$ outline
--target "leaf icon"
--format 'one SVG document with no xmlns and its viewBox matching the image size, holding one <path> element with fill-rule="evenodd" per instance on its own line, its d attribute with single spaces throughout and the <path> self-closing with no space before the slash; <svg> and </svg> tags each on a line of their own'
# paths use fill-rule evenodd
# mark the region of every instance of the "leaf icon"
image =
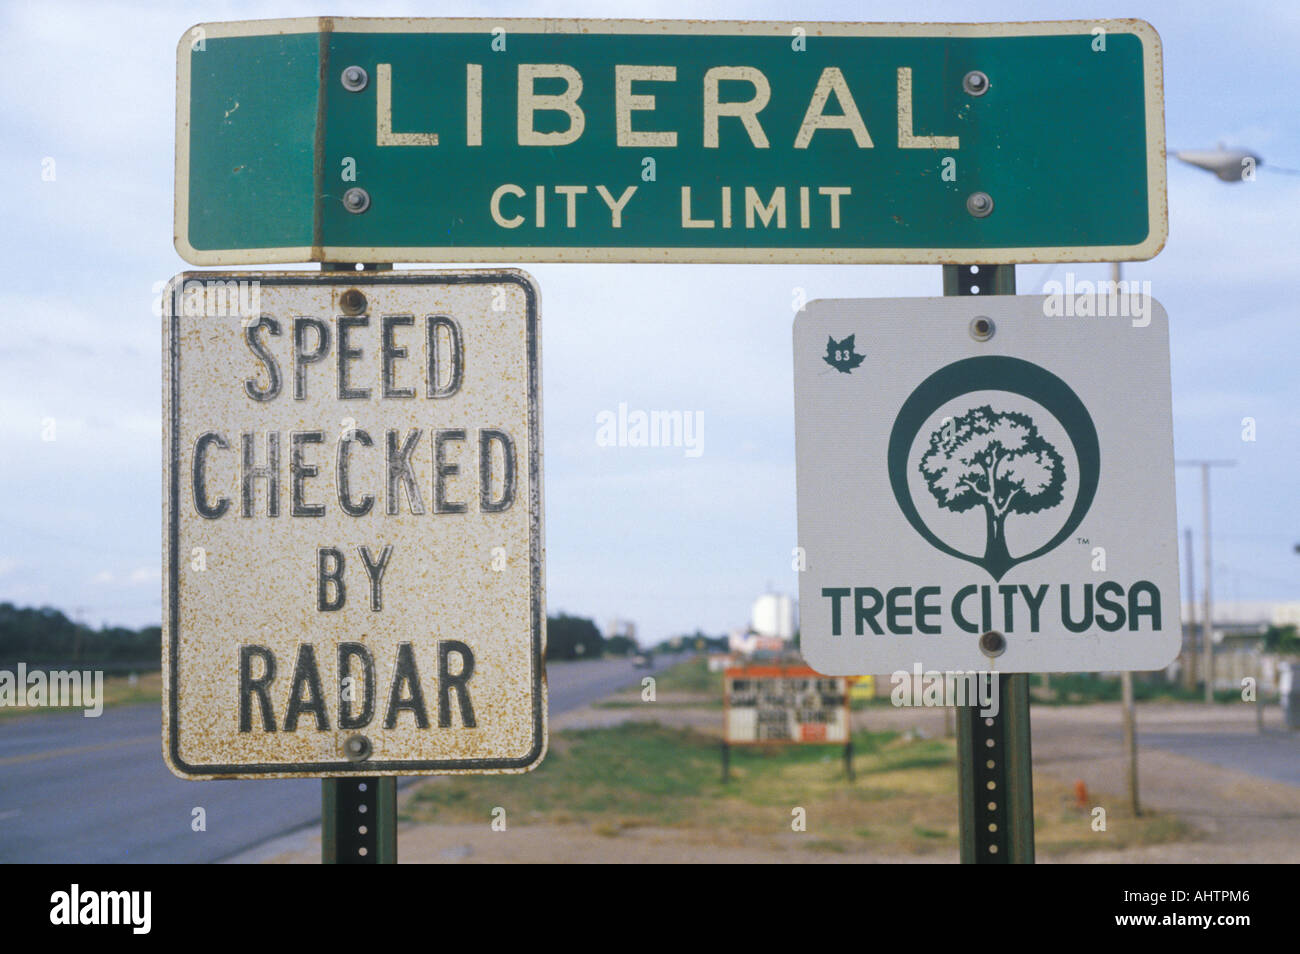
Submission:
<svg viewBox="0 0 1300 954">
<path fill-rule="evenodd" d="M 828 336 L 827 352 L 823 357 L 824 361 L 842 373 L 849 373 L 860 365 L 865 359 L 865 355 L 855 352 L 855 335 L 850 335 L 838 342 Z"/>
</svg>

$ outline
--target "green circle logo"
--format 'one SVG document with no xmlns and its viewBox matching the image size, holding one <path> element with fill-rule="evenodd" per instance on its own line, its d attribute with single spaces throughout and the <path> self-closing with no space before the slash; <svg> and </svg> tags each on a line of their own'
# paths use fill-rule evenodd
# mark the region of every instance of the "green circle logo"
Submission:
<svg viewBox="0 0 1300 954">
<path fill-rule="evenodd" d="M 1100 456 L 1096 427 L 1081 400 L 1063 380 L 1029 361 L 1003 356 L 984 356 L 957 361 L 932 374 L 913 391 L 898 412 L 888 443 L 887 463 L 892 490 L 904 517 L 925 540 L 942 552 L 983 567 L 996 581 L 1017 564 L 1037 558 L 1059 546 L 1078 527 L 1092 504 L 1099 480 Z M 911 449 L 924 424 L 939 408 L 962 395 L 991 390 L 1017 394 L 1038 404 L 1059 422 L 1073 446 L 1078 469 L 1075 502 L 1058 531 L 1044 544 L 1017 557 L 1008 551 L 1005 523 L 1011 516 L 1046 513 L 1063 504 L 1067 472 L 1065 461 L 1029 413 L 996 409 L 989 403 L 976 404 L 961 414 L 946 418 L 930 437 L 916 466 L 939 507 L 957 513 L 984 511 L 986 548 L 979 554 L 962 552 L 939 538 L 920 516 L 908 482 Z"/>
</svg>

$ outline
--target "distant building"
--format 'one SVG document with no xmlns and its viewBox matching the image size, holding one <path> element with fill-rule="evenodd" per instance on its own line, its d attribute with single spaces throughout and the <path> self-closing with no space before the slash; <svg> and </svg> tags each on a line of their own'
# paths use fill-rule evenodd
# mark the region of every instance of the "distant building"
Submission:
<svg viewBox="0 0 1300 954">
<path fill-rule="evenodd" d="M 1237 637 L 1262 633 L 1270 626 L 1300 625 L 1300 601 L 1215 601 L 1212 606 L 1214 642 L 1219 643 L 1226 637 Z M 1204 605 L 1198 601 L 1193 604 L 1185 602 L 1182 606 L 1182 617 L 1185 634 L 1193 621 L 1199 630 Z"/>
<path fill-rule="evenodd" d="M 707 658 L 707 667 L 709 672 L 723 672 L 728 668 L 738 664 L 739 660 L 738 655 L 731 653 L 710 653 Z"/>
<path fill-rule="evenodd" d="M 607 622 L 604 635 L 606 639 L 612 639 L 620 636 L 636 642 L 637 625 L 632 621 L 619 618 L 615 618 Z"/>
<path fill-rule="evenodd" d="M 793 640 L 797 625 L 795 599 L 784 594 L 768 593 L 761 596 L 754 602 L 751 612 L 751 631 L 759 636 L 772 638 L 786 642 Z"/>
<path fill-rule="evenodd" d="M 781 653 L 788 647 L 788 641 L 775 636 L 762 635 L 749 630 L 737 629 L 729 633 L 728 644 L 731 653 L 752 656 L 759 653 Z"/>
<path fill-rule="evenodd" d="M 797 631 L 797 605 L 795 599 L 783 594 L 768 592 L 757 598 L 752 605 L 750 623 L 747 627 L 734 629 L 728 635 L 728 648 L 733 653 L 752 657 L 757 654 L 780 654 L 788 651 Z"/>
<path fill-rule="evenodd" d="M 1277 685 L 1277 657 L 1269 654 L 1260 654 L 1262 638 L 1270 626 L 1300 625 L 1300 601 L 1216 601 L 1213 605 L 1212 643 L 1214 659 L 1214 682 L 1217 689 L 1239 686 L 1243 677 L 1257 678 L 1263 690 L 1274 691 Z M 1200 623 L 1204 605 L 1199 601 L 1181 605 L 1183 643 L 1181 655 L 1166 669 L 1167 678 L 1178 679 L 1188 689 L 1204 679 L 1202 673 L 1204 646 Z"/>
</svg>

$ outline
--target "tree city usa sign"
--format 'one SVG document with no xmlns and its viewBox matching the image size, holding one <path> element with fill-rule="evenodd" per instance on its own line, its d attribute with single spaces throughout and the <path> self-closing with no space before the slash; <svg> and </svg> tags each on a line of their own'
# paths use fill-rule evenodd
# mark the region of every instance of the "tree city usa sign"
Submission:
<svg viewBox="0 0 1300 954">
<path fill-rule="evenodd" d="M 1161 48 L 1153 28 L 1137 20 L 1001 24 L 907 24 L 314 18 L 200 25 L 183 36 L 178 48 L 175 244 L 183 259 L 201 265 L 304 261 L 962 262 L 1107 261 L 1151 258 L 1167 237 Z M 1106 102 L 1104 135 L 1088 120 Z"/>
<path fill-rule="evenodd" d="M 1161 669 L 1180 645 L 1167 318 L 1161 305 L 1148 299 L 1138 317 L 1067 317 L 1050 295 L 813 301 L 795 319 L 794 334 L 795 395 L 802 652 L 817 672 L 837 674 L 909 672 L 918 662 L 928 669 L 1016 672 Z"/>
<path fill-rule="evenodd" d="M 543 631 L 538 293 L 530 278 L 515 270 L 471 272 L 189 273 L 177 277 L 165 295 L 165 486 L 164 751 L 172 771 L 184 777 L 377 775 L 524 771 L 542 759 L 546 736 Z"/>
</svg>

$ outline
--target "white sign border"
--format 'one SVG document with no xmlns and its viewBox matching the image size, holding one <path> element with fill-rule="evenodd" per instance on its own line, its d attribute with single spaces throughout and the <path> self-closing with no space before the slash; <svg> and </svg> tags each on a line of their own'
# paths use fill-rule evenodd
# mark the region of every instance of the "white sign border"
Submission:
<svg viewBox="0 0 1300 954">
<path fill-rule="evenodd" d="M 1163 47 L 1152 24 L 1136 18 L 996 23 L 889 23 L 582 19 L 468 18 L 339 18 L 323 17 L 199 23 L 183 34 L 177 48 L 174 245 L 181 258 L 194 265 L 213 266 L 337 261 L 382 263 L 421 262 L 460 263 L 507 262 L 871 264 L 995 264 L 1151 260 L 1162 250 L 1168 239 L 1167 162 L 1163 86 Z M 371 33 L 442 33 L 489 32 L 494 26 L 521 33 L 789 36 L 796 27 L 814 35 L 877 37 L 986 37 L 1092 35 L 1094 31 L 1135 34 L 1143 45 L 1144 93 L 1147 163 L 1148 236 L 1134 245 L 940 249 L 892 248 L 859 249 L 841 248 L 793 249 L 764 247 L 694 248 L 639 247 L 617 248 L 563 247 L 394 247 L 302 246 L 223 250 L 197 250 L 189 243 L 190 49 L 196 35 L 212 38 L 334 32 Z"/>
<path fill-rule="evenodd" d="M 822 655 L 827 636 L 804 627 L 801 645 L 804 657 L 813 669 L 825 675 L 861 675 L 888 676 L 893 671 L 911 672 L 916 663 L 924 663 L 924 672 L 936 671 L 1013 673 L 1160 671 L 1177 659 L 1182 643 L 1180 573 L 1182 556 L 1177 545 L 1176 494 L 1172 484 L 1163 517 L 1171 534 L 1168 540 L 1173 557 L 1172 577 L 1165 591 L 1175 595 L 1172 620 L 1160 628 L 1165 635 L 1149 640 L 1146 650 L 1149 655 L 1126 663 L 1108 659 L 1105 665 L 1033 665 L 1016 661 L 1020 654 L 988 656 L 979 651 L 973 638 L 962 648 L 941 647 L 935 656 L 947 649 L 958 654 L 961 662 L 951 663 L 949 656 L 923 661 L 919 651 L 892 646 L 885 651 L 898 654 L 893 664 L 866 662 L 850 670 Z M 888 318 L 902 322 L 952 316 L 934 316 L 935 309 L 950 312 L 964 321 L 967 314 L 991 316 L 995 326 L 1008 317 L 998 315 L 999 304 L 1015 312 L 1043 315 L 1042 322 L 1064 322 L 1131 321 L 1127 318 L 1107 317 L 1047 318 L 1045 303 L 1051 296 L 1040 294 L 1018 295 L 815 299 L 796 315 L 792 327 L 792 340 L 798 348 L 800 323 L 816 322 L 826 309 L 855 307 L 871 311 L 864 319 Z M 806 546 L 807 522 L 804 517 L 804 489 L 800 477 L 804 448 L 810 438 L 800 430 L 798 356 L 792 352 L 794 362 L 797 523 L 800 547 Z M 1140 333 L 1157 332 L 1162 338 L 1166 358 L 1155 383 L 1171 394 L 1168 313 L 1157 299 L 1148 298 L 1152 309 L 1151 327 L 1137 326 Z M 1167 462 L 1172 481 L 1174 454 L 1171 398 L 1169 425 L 1153 463 Z M 801 573 L 799 588 L 802 606 L 812 605 L 809 578 Z M 870 340 L 859 335 L 858 347 L 871 347 Z M 818 325 L 817 335 L 827 330 Z"/>
<path fill-rule="evenodd" d="M 163 557 L 166 570 L 162 595 L 167 609 L 162 646 L 162 747 L 164 760 L 173 774 L 183 779 L 335 777 L 465 774 L 504 774 L 528 772 L 541 763 L 548 746 L 548 697 L 545 670 L 545 630 L 542 442 L 540 336 L 540 293 L 533 277 L 519 269 L 477 269 L 452 271 L 384 271 L 184 272 L 174 277 L 163 294 L 164 428 L 164 506 L 167 513 Z M 517 759 L 482 759 L 345 761 L 302 763 L 190 764 L 181 757 L 177 690 L 179 659 L 180 612 L 179 579 L 180 424 L 182 411 L 181 360 L 178 332 L 185 282 L 190 281 L 257 281 L 266 286 L 321 285 L 518 284 L 526 298 L 528 388 L 529 540 L 533 743 L 527 755 Z"/>
</svg>

